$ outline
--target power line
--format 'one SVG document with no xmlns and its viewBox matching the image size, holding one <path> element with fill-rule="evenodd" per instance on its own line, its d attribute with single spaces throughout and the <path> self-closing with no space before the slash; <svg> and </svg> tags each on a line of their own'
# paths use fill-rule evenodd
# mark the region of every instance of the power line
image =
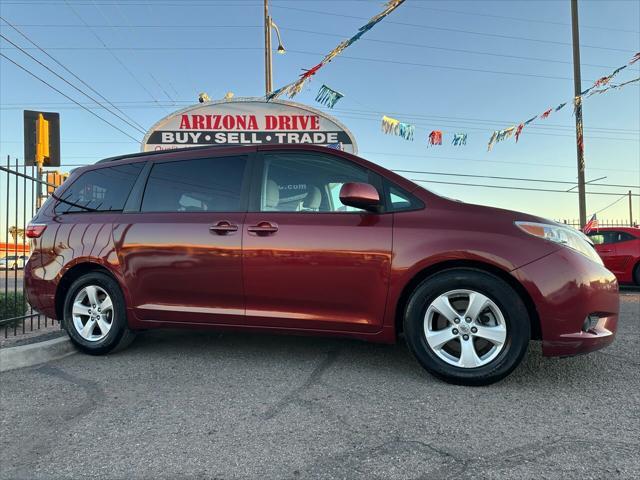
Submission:
<svg viewBox="0 0 640 480">
<path fill-rule="evenodd" d="M 620 198 L 609 204 L 605 207 L 593 213 L 593 215 L 600 213 L 605 210 L 616 204 L 622 200 L 628 198 L 628 192 L 627 194 L 623 194 Z"/>
<path fill-rule="evenodd" d="M 447 31 L 455 33 L 462 33 L 506 39 L 527 41 L 550 44 L 565 46 L 572 46 L 567 42 L 563 42 L 526 37 L 522 37 L 473 31 L 408 23 L 386 20 L 385 23 L 393 24 L 431 30 L 436 30 Z M 101 24 L 87 24 L 87 27 L 94 28 L 136 28 L 155 29 L 160 28 L 183 29 L 242 28 L 263 28 L 263 25 L 230 25 L 226 24 L 218 25 L 186 24 L 178 25 L 148 24 L 122 25 L 118 24 L 105 25 Z M 26 27 L 49 28 L 78 28 L 82 26 L 75 24 L 20 24 L 19 26 Z M 594 45 L 580 45 L 584 48 L 588 48 L 622 52 L 628 53 L 628 49 L 605 47 Z M 335 16 L 333 13 L 302 9 L 295 7 L 285 7 L 274 5 L 271 7 L 280 8 L 284 8 L 312 13 Z M 366 17 L 347 15 L 341 15 L 342 17 L 366 20 Z"/>
<path fill-rule="evenodd" d="M 408 157 L 419 158 L 425 160 L 437 159 L 438 160 L 447 160 L 462 161 L 478 163 L 484 163 L 520 166 L 518 167 L 529 166 L 556 168 L 561 168 L 575 170 L 575 166 L 544 163 L 515 162 L 511 161 L 490 160 L 484 159 L 455 157 L 436 155 L 431 155 L 405 154 L 394 152 L 363 151 L 358 154 L 365 154 L 382 155 L 387 157 L 391 157 L 395 156 L 400 157 Z M 640 170 L 604 168 L 589 167 L 589 171 L 621 172 L 630 173 L 638 173 Z"/>
<path fill-rule="evenodd" d="M 563 193 L 576 194 L 579 192 L 553 189 L 547 189 L 528 187 L 505 186 L 499 185 L 475 184 L 468 183 L 442 181 L 418 179 L 410 179 L 411 181 L 424 183 L 428 183 L 452 185 L 464 186 L 479 187 L 502 189 L 526 191 L 531 191 L 555 193 Z M 593 195 L 598 195 L 617 196 L 621 194 L 618 192 L 585 192 L 586 194 Z M 633 196 L 640 197 L 640 194 L 630 194 Z"/>
<path fill-rule="evenodd" d="M 70 97 L 40 77 L 35 74 L 25 67 L 19 64 L 4 54 L 0 52 L 0 57 L 4 58 L 10 62 L 30 75 L 73 102 L 76 103 L 74 99 Z M 92 110 L 78 103 L 82 108 L 102 121 L 125 135 L 130 138 L 137 143 L 139 143 L 139 140 L 135 138 L 120 128 L 109 121 L 102 117 Z"/>
<path fill-rule="evenodd" d="M 429 30 L 435 30 L 484 36 L 496 38 L 528 41 L 540 43 L 568 46 L 572 45 L 571 43 L 526 37 L 522 37 L 502 34 L 479 32 L 467 30 L 410 23 L 393 20 L 385 19 L 385 23 L 395 25 L 412 27 Z M 272 8 L 278 8 L 303 12 L 330 16 L 335 17 L 335 13 L 324 11 L 320 11 L 297 7 L 273 5 Z M 628 52 L 628 50 L 609 47 L 605 47 L 593 45 L 586 45 L 582 44 L 581 48 L 589 48 L 613 51 Z M 339 14 L 343 18 L 350 18 L 362 20 L 367 20 L 369 18 L 355 15 Z"/>
<path fill-rule="evenodd" d="M 75 24 L 17 24 L 15 26 L 35 28 L 81 28 L 85 27 L 90 28 L 102 28 L 106 29 L 111 28 L 120 28 L 124 29 L 129 28 L 151 28 L 155 29 L 160 28 L 165 29 L 174 28 L 204 28 L 208 29 L 213 28 L 263 28 L 263 25 L 243 25 L 221 24 L 193 25 L 179 25 L 157 24 L 147 24 L 143 25 L 139 24 L 131 25 L 127 25 L 113 24 L 109 25 L 99 24 L 87 24 L 83 25 Z"/>
<path fill-rule="evenodd" d="M 42 48 L 23 32 L 5 18 L 0 16 L 1 19 L 14 30 L 48 57 L 88 88 L 125 117 L 136 125 L 140 129 L 144 132 L 144 127 L 137 122 L 136 121 L 110 102 L 110 101 L 77 75 Z"/>
<path fill-rule="evenodd" d="M 570 65 L 573 62 L 547 58 L 533 57 L 518 55 L 504 54 L 475 50 L 453 48 L 417 43 L 378 39 L 366 37 L 361 39 L 361 41 L 391 45 L 406 46 L 451 52 L 456 53 L 464 53 L 519 60 Z M 135 47 L 131 46 L 123 47 L 115 47 L 111 46 L 110 49 L 115 50 L 146 51 L 189 51 L 250 50 L 263 51 L 262 47 L 244 47 L 230 46 L 226 47 L 212 46 L 167 46 Z M 325 36 L 337 38 L 344 38 L 344 35 L 330 33 L 311 30 L 285 27 L 281 27 L 281 30 Z M 60 47 L 48 47 L 48 50 L 89 51 L 106 50 L 105 47 L 71 46 L 62 46 Z M 612 69 L 616 67 L 608 65 L 582 63 L 582 67 L 588 67 L 602 69 Z"/>
<path fill-rule="evenodd" d="M 134 6 L 173 7 L 202 7 L 200 8 L 239 7 L 252 8 L 261 6 L 261 4 L 239 3 L 226 4 L 217 2 L 207 4 L 207 2 L 189 2 L 185 1 L 177 3 L 165 2 L 157 0 L 150 2 L 108 2 L 104 1 L 98 2 L 93 2 L 93 4 L 108 6 L 123 6 L 130 7 Z M 569 23 L 538 19 L 492 14 L 487 14 L 439 8 L 420 6 L 410 4 L 403 7 L 409 8 L 442 12 L 475 17 L 484 17 L 494 19 L 502 19 L 512 21 L 519 21 L 529 23 L 536 23 L 560 26 L 569 26 Z M 597 29 L 616 32 L 639 34 L 640 31 L 595 25 L 581 25 L 581 28 Z M 6 1 L 2 2 L 7 5 L 54 5 L 61 4 L 61 1 L 44 2 L 32 1 Z M 91 5 L 90 3 L 84 2 L 74 2 L 75 5 Z M 274 3 L 273 6 L 284 9 L 291 8 L 283 5 L 278 5 Z M 336 0 L 342 3 L 344 0 Z"/>
<path fill-rule="evenodd" d="M 164 86 L 160 83 L 150 70 L 146 69 L 147 73 L 152 80 L 160 89 L 169 100 L 173 102 L 173 99 L 166 90 Z M 93 2 L 96 9 L 107 23 L 110 24 L 110 22 L 95 2 Z M 131 25 L 129 20 L 118 6 L 116 6 L 118 11 L 126 23 L 126 24 Z M 136 59 L 138 59 L 140 65 L 143 64 L 138 57 L 138 53 L 129 47 L 128 50 L 135 55 Z M 131 34 L 132 30 L 130 27 L 129 31 Z"/>
<path fill-rule="evenodd" d="M 515 181 L 524 181 L 542 183 L 562 184 L 569 185 L 574 185 L 578 182 L 531 178 L 497 176 L 484 175 L 466 174 L 442 172 L 422 171 L 398 169 L 393 169 L 394 172 L 423 174 L 428 175 L 434 175 L 449 176 L 474 178 L 493 179 Z M 601 187 L 610 187 L 629 188 L 640 189 L 640 185 L 601 184 L 590 183 L 590 185 Z"/>
<path fill-rule="evenodd" d="M 108 112 L 115 116 L 143 134 L 147 133 L 143 129 L 139 128 L 135 125 L 124 118 L 116 114 L 110 110 L 106 107 L 102 103 L 91 96 L 73 84 L 63 77 L 56 72 L 21 48 L 21 47 L 14 43 L 4 35 L 0 33 L 0 38 L 1 38 L 13 45 L 19 50 L 33 60 L 76 90 L 77 91 L 97 104 L 103 108 Z"/>
<path fill-rule="evenodd" d="M 502 19 L 519 21 L 529 23 L 537 23 L 554 25 L 566 27 L 572 24 L 565 22 L 558 22 L 539 19 L 532 19 L 520 17 L 508 16 L 492 14 L 486 14 L 475 12 L 466 12 L 462 11 L 438 8 L 413 5 L 406 5 L 405 8 L 410 8 L 435 11 L 478 17 L 485 17 L 495 19 Z M 585 25 L 581 23 L 580 27 L 583 28 L 598 29 L 617 32 L 623 32 L 627 33 L 640 34 L 640 31 L 634 30 L 628 30 L 610 27 L 590 25 Z"/>
<path fill-rule="evenodd" d="M 419 43 L 380 39 L 366 37 L 359 40 L 361 41 L 378 43 L 392 45 L 407 46 L 446 51 L 457 53 L 466 53 L 499 57 L 531 61 L 566 64 L 573 64 L 569 61 L 558 60 L 536 57 L 530 57 L 519 55 L 515 55 L 501 54 L 492 52 L 464 49 L 460 49 L 423 44 Z M 281 29 L 287 31 L 299 32 L 326 36 L 344 38 L 345 35 L 336 34 L 305 29 L 282 27 Z M 617 67 L 594 64 L 588 64 L 582 63 L 581 65 L 595 68 L 606 69 L 611 69 Z"/>
<path fill-rule="evenodd" d="M 157 102 L 157 100 L 155 97 L 147 88 L 113 51 L 112 52 L 109 48 L 99 35 L 87 24 L 83 18 L 71 5 L 67 0 L 64 1 L 67 6 L 82 23 L 97 40 L 107 49 L 112 56 L 122 67 L 134 80 L 153 100 Z"/>
</svg>

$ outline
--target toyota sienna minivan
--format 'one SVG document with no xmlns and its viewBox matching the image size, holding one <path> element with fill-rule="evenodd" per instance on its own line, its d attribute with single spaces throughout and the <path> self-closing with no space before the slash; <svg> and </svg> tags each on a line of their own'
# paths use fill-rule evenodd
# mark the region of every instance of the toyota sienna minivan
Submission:
<svg viewBox="0 0 640 480">
<path fill-rule="evenodd" d="M 388 170 L 350 154 L 321 146 L 206 147 L 119 156 L 74 171 L 47 201 L 27 228 L 33 252 L 25 268 L 25 285 L 30 305 L 60 322 L 77 348 L 91 354 L 104 354 L 129 344 L 136 331 L 162 327 L 196 327 L 348 337 L 390 344 L 402 335 L 421 366 L 438 377 L 452 383 L 472 385 L 489 384 L 507 376 L 521 361 L 531 339 L 541 340 L 544 355 L 565 356 L 594 351 L 614 341 L 619 307 L 617 280 L 605 269 L 590 240 L 577 230 L 528 214 L 468 204 L 443 198 Z"/>
</svg>

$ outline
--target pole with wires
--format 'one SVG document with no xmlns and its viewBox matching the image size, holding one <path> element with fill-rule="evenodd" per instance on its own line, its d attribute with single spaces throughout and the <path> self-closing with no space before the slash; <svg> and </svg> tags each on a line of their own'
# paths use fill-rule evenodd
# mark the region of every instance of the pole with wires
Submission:
<svg viewBox="0 0 640 480">
<path fill-rule="evenodd" d="M 265 45 L 264 44 L 265 52 L 265 94 L 268 95 L 272 92 L 272 62 L 271 39 L 271 22 L 268 9 L 268 0 L 264 0 L 264 23 Z"/>
<path fill-rule="evenodd" d="M 579 209 L 580 225 L 582 229 L 586 224 L 586 204 L 585 181 L 584 143 L 583 132 L 582 103 L 581 93 L 582 89 L 581 84 L 580 54 L 579 41 L 578 12 L 578 0 L 571 0 L 572 37 L 573 45 L 574 88 L 575 106 L 576 132 L 577 156 L 578 184 Z"/>
<path fill-rule="evenodd" d="M 628 192 L 628 196 L 629 216 L 629 226 L 632 227 L 634 226 L 633 217 L 632 198 L 632 192 L 630 189 Z"/>
</svg>

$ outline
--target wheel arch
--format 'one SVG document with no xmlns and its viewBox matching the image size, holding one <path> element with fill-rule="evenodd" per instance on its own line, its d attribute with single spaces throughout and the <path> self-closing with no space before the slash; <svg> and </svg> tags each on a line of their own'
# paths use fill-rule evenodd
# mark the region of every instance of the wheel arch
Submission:
<svg viewBox="0 0 640 480">
<path fill-rule="evenodd" d="M 97 262 L 86 261 L 77 264 L 68 269 L 62 276 L 56 287 L 55 298 L 55 312 L 58 319 L 62 320 L 64 313 L 64 306 L 66 294 L 68 290 L 75 280 L 88 273 L 95 272 L 105 273 L 112 278 L 122 287 L 114 274 L 109 269 Z"/>
<path fill-rule="evenodd" d="M 634 283 L 638 286 L 640 286 L 640 258 L 635 264 L 632 269 L 631 272 L 631 277 L 632 283 Z"/>
<path fill-rule="evenodd" d="M 417 272 L 408 282 L 404 287 L 396 305 L 395 314 L 395 329 L 396 335 L 400 334 L 403 329 L 403 322 L 404 314 L 410 295 L 421 282 L 427 278 L 446 270 L 457 269 L 465 269 L 478 270 L 492 274 L 500 278 L 510 285 L 517 293 L 523 301 L 529 315 L 531 326 L 531 339 L 538 340 L 542 337 L 541 332 L 540 319 L 534 303 L 530 295 L 520 282 L 506 271 L 493 265 L 479 261 L 471 260 L 450 260 L 431 265 Z"/>
</svg>

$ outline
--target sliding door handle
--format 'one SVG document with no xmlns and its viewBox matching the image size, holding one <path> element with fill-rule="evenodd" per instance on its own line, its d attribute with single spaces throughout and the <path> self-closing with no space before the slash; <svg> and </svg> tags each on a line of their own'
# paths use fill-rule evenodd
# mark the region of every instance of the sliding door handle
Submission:
<svg viewBox="0 0 640 480">
<path fill-rule="evenodd" d="M 278 231 L 278 227 L 275 223 L 263 221 L 255 225 L 248 226 L 246 230 L 250 233 L 258 235 L 267 235 L 272 234 Z"/>
<path fill-rule="evenodd" d="M 238 226 L 227 221 L 221 221 L 216 224 L 209 227 L 210 231 L 212 231 L 220 235 L 222 235 L 238 231 Z"/>
</svg>

